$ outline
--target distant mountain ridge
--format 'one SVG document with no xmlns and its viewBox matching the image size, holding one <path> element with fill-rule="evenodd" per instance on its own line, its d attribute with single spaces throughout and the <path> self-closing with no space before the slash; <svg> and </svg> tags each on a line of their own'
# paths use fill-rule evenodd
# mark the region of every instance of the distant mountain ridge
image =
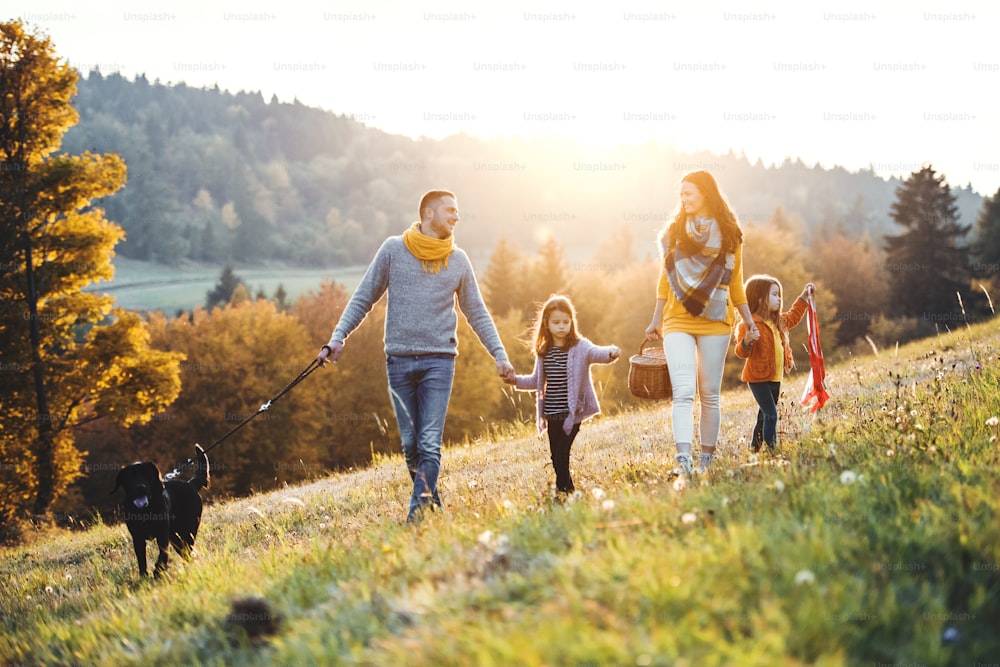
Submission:
<svg viewBox="0 0 1000 667">
<path fill-rule="evenodd" d="M 81 121 L 66 134 L 63 150 L 75 154 L 87 149 L 122 154 L 130 174 L 126 188 L 100 203 L 128 234 L 119 251 L 130 258 L 168 263 L 184 262 L 339 266 L 366 263 L 386 235 L 401 232 L 416 215 L 418 195 L 433 186 L 454 189 L 462 205 L 461 243 L 474 257 L 485 258 L 502 237 L 529 251 L 551 234 L 563 241 L 569 257 L 590 258 L 601 243 L 626 227 L 643 255 L 655 252 L 653 239 L 676 205 L 676 181 L 686 171 L 705 168 L 715 173 L 742 220 L 764 222 L 779 208 L 808 235 L 837 229 L 850 237 L 868 235 L 877 243 L 895 227 L 887 214 L 901 180 L 880 178 L 871 170 L 810 167 L 793 158 L 771 167 L 736 154 L 683 153 L 651 143 L 609 150 L 586 147 L 555 139 L 482 141 L 462 134 L 438 141 L 389 134 L 348 117 L 294 103 L 265 102 L 261 94 L 151 83 L 140 75 L 132 82 L 116 74 L 104 76 L 95 71 L 80 80 L 76 104 Z M 954 189 L 963 224 L 973 223 L 982 203 L 982 196 L 967 187 Z"/>
</svg>

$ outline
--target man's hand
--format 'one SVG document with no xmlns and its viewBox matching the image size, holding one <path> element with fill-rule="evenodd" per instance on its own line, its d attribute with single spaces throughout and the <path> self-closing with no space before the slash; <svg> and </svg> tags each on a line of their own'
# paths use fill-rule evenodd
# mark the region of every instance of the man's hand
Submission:
<svg viewBox="0 0 1000 667">
<path fill-rule="evenodd" d="M 335 341 L 330 344 L 323 346 L 317 357 L 317 361 L 322 365 L 326 365 L 331 361 L 336 365 L 343 348 L 343 342 Z"/>
<path fill-rule="evenodd" d="M 506 384 L 514 384 L 516 380 L 515 377 L 515 370 L 508 360 L 497 360 L 496 363 L 498 374 Z"/>
</svg>

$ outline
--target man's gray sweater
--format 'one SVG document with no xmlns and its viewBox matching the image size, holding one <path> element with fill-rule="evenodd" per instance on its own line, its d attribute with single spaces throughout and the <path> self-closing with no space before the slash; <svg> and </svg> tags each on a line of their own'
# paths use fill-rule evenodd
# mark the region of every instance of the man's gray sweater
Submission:
<svg viewBox="0 0 1000 667">
<path fill-rule="evenodd" d="M 383 243 L 350 300 L 333 332 L 330 342 L 343 341 L 358 327 L 384 293 L 388 291 L 384 338 L 385 352 L 391 355 L 413 355 L 435 353 L 457 354 L 457 318 L 455 300 L 483 345 L 496 361 L 508 359 L 494 323 L 483 301 L 470 260 L 463 250 L 456 248 L 448 258 L 448 266 L 437 273 L 424 272 L 422 262 L 407 249 L 401 236 L 391 236 Z"/>
</svg>

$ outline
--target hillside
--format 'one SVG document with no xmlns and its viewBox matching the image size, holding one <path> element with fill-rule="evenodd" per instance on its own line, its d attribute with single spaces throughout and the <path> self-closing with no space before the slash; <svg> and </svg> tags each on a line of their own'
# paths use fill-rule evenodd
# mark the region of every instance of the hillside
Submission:
<svg viewBox="0 0 1000 667">
<path fill-rule="evenodd" d="M 995 320 L 827 369 L 831 402 L 813 417 L 796 404 L 803 378 L 786 383 L 781 422 L 783 459 L 752 460 L 742 444 L 755 410 L 746 390 L 726 393 L 721 453 L 710 475 L 686 485 L 670 479 L 669 414 L 665 405 L 585 424 L 572 455 L 579 496 L 562 505 L 551 500 L 546 445 L 524 430 L 445 451 L 441 484 L 446 510 L 415 528 L 401 525 L 409 484 L 400 457 L 379 458 L 370 468 L 207 508 L 194 563 L 186 566 L 174 558 L 166 581 L 138 582 L 127 532 L 122 525 L 97 525 L 83 532 L 42 535 L 33 544 L 5 552 L 0 569 L 0 662 L 18 664 L 157 664 L 736 665 L 979 664 L 1000 662 L 1000 521 L 998 442 L 1000 335 Z"/>
<path fill-rule="evenodd" d="M 766 222 L 779 207 L 811 235 L 821 229 L 843 231 L 846 236 L 879 239 L 894 230 L 888 212 L 901 180 L 880 178 L 873 172 L 806 166 L 792 156 L 780 165 L 751 164 L 744 156 L 686 153 L 650 143 L 610 150 L 551 140 L 480 140 L 461 135 L 438 141 L 390 135 L 352 119 L 295 103 L 266 102 L 259 93 L 196 89 L 94 72 L 80 80 L 76 105 L 81 121 L 66 134 L 63 149 L 72 154 L 88 150 L 119 153 L 128 164 L 128 185 L 100 204 L 128 233 L 118 252 L 126 257 L 174 265 L 187 262 L 329 267 L 365 264 L 387 234 L 397 232 L 415 216 L 413 209 L 421 193 L 432 187 L 449 187 L 459 194 L 463 211 L 462 244 L 478 262 L 488 256 L 502 237 L 531 252 L 550 234 L 566 240 L 569 259 L 590 262 L 602 242 L 626 228 L 636 242 L 639 256 L 654 255 L 654 235 L 676 205 L 675 184 L 683 173 L 696 168 L 714 171 L 743 221 Z M 982 205 L 982 194 L 952 183 L 963 224 L 973 223 Z"/>
</svg>

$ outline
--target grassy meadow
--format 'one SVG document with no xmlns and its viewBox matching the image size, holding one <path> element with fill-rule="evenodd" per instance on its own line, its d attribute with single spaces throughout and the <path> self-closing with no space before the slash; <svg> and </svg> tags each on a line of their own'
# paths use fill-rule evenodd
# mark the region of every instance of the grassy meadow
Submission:
<svg viewBox="0 0 1000 667">
<path fill-rule="evenodd" d="M 174 555 L 166 578 L 139 582 L 128 532 L 123 524 L 39 535 L 28 545 L 4 551 L 0 564 L 0 665 L 95 665 L 979 665 L 1000 663 L 1000 441 L 1000 331 L 995 320 L 828 368 L 831 401 L 815 416 L 796 404 L 807 374 L 801 369 L 785 381 L 780 425 L 782 458 L 753 458 L 744 444 L 757 410 L 746 388 L 725 394 L 720 452 L 706 478 L 669 480 L 672 454 L 668 404 L 584 424 L 571 458 L 578 494 L 563 504 L 553 500 L 547 446 L 526 425 L 444 451 L 441 484 L 446 509 L 415 527 L 403 525 L 410 484 L 400 456 L 379 459 L 372 467 L 273 492 L 206 507 L 194 562 L 185 564 Z"/>
<path fill-rule="evenodd" d="M 189 311 L 205 304 L 207 294 L 217 285 L 223 267 L 198 265 L 176 267 L 133 260 L 119 256 L 114 259 L 115 275 L 112 281 L 99 283 L 88 290 L 114 295 L 118 306 L 135 311 L 162 311 L 171 316 L 179 311 Z M 328 269 L 260 268 L 234 269 L 234 273 L 244 281 L 252 295 L 262 289 L 268 297 L 272 297 L 279 284 L 284 288 L 290 301 L 312 290 L 317 290 L 323 279 L 328 278 L 345 285 L 351 293 L 363 275 L 365 266 Z"/>
</svg>

